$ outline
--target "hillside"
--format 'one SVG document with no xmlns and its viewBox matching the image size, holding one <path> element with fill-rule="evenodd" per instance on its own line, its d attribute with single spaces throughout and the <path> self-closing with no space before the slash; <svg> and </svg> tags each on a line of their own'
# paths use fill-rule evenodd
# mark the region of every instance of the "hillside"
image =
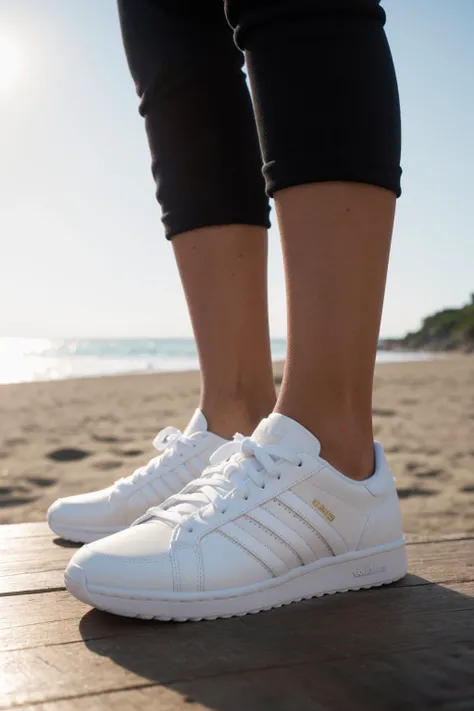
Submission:
<svg viewBox="0 0 474 711">
<path fill-rule="evenodd" d="M 458 351 L 474 353 L 474 292 L 469 303 L 459 308 L 446 309 L 433 314 L 424 319 L 421 327 L 418 331 L 407 334 L 405 338 L 398 340 L 398 345 L 405 349 L 414 350 Z"/>
</svg>

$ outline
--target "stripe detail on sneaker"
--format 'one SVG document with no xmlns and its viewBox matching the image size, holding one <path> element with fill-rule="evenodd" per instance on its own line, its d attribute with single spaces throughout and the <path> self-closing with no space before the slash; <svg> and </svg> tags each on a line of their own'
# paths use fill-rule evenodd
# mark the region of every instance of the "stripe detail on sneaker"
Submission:
<svg viewBox="0 0 474 711">
<path fill-rule="evenodd" d="M 166 481 L 165 481 L 163 477 L 158 476 L 149 483 L 164 502 L 167 498 L 172 495 L 172 492 L 176 490 Z"/>
<path fill-rule="evenodd" d="M 324 557 L 328 555 L 327 547 L 319 541 L 317 545 L 311 544 L 309 539 L 314 538 L 313 530 L 304 523 L 301 518 L 292 512 L 280 502 L 274 500 L 268 502 L 259 508 L 251 512 L 252 517 L 259 521 L 282 538 L 297 554 L 302 564 L 305 565 L 314 561 L 315 557 Z"/>
<path fill-rule="evenodd" d="M 253 511 L 252 514 L 243 516 L 236 521 L 237 525 L 269 548 L 276 555 L 283 560 L 289 569 L 304 564 L 300 555 L 288 544 L 286 540 L 277 534 L 270 528 L 258 520 L 257 516 L 253 517 Z"/>
<path fill-rule="evenodd" d="M 314 532 L 327 547 L 330 554 L 335 555 L 341 555 L 347 552 L 348 548 L 347 544 L 334 527 L 320 515 L 318 511 L 307 504 L 299 497 L 290 490 L 286 490 L 277 498 L 292 511 L 299 515 L 306 524 L 312 528 Z"/>
<path fill-rule="evenodd" d="M 260 562 L 264 564 L 274 577 L 276 577 L 288 571 L 288 567 L 284 560 L 277 555 L 267 546 L 242 528 L 235 522 L 229 522 L 223 526 L 220 530 L 226 534 L 230 539 L 239 543 L 241 547 L 254 555 Z"/>
<path fill-rule="evenodd" d="M 172 557 L 172 561 L 174 588 L 174 592 L 194 592 L 197 590 L 201 591 L 203 589 L 202 580 L 202 576 L 200 572 L 197 555 L 197 551 L 191 547 L 185 547 L 183 546 L 176 549 Z M 182 575 L 182 571 L 186 573 Z"/>
<path fill-rule="evenodd" d="M 284 521 L 290 530 L 291 530 L 303 540 L 310 552 L 308 555 L 311 562 L 316 558 L 325 557 L 335 555 L 328 544 L 313 526 L 309 525 L 307 521 L 298 513 L 278 499 L 273 499 L 265 504 L 263 508 L 269 510 L 274 516 L 279 518 Z"/>
<path fill-rule="evenodd" d="M 150 482 L 142 486 L 139 493 L 144 497 L 147 502 L 147 506 L 152 506 L 156 504 L 156 499 L 157 493 L 151 482 Z"/>
</svg>

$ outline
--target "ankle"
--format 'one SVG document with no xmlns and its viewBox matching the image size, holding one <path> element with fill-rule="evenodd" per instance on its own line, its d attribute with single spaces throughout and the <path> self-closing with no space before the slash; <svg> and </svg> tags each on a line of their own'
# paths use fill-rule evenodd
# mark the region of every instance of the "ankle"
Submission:
<svg viewBox="0 0 474 711">
<path fill-rule="evenodd" d="M 320 438 L 321 446 L 321 452 L 320 456 L 340 472 L 349 478 L 359 481 L 365 480 L 373 475 L 375 468 L 373 440 L 366 437 L 362 438 L 358 436 L 347 437 L 338 433 L 337 440 L 330 436 L 324 436 Z"/>
<path fill-rule="evenodd" d="M 216 402 L 210 402 L 203 399 L 201 407 L 208 423 L 208 427 L 210 431 L 226 439 L 230 439 L 238 432 L 246 436 L 250 435 L 262 419 L 268 416 L 272 412 L 277 396 L 269 394 L 258 399 L 253 395 L 251 399 L 242 400 L 233 398 L 221 399 Z"/>
<path fill-rule="evenodd" d="M 278 403 L 275 410 L 294 419 L 305 427 L 317 437 L 321 444 L 321 457 L 344 475 L 355 480 L 363 480 L 369 478 L 374 472 L 374 452 L 372 422 L 371 416 L 344 412 L 331 413 L 324 409 L 319 412 L 313 410 L 309 414 Z"/>
</svg>

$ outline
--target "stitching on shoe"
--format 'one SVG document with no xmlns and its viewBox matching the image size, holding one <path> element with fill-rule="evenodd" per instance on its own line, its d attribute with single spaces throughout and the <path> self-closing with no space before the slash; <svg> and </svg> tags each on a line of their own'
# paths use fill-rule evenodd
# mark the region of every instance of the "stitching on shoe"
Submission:
<svg viewBox="0 0 474 711">
<path fill-rule="evenodd" d="M 310 523 L 297 511 L 293 509 L 290 505 L 285 502 L 275 499 L 278 505 L 282 506 L 289 511 L 292 515 L 303 523 L 309 531 L 315 534 L 330 553 L 334 557 L 335 553 L 332 547 L 329 543 L 317 529 Z M 318 555 L 311 544 L 307 541 L 306 541 L 309 547 L 314 553 L 316 555 Z M 302 503 L 307 503 L 305 502 L 301 499 Z"/>
<path fill-rule="evenodd" d="M 266 503 L 271 503 L 273 502 L 282 508 L 286 509 L 290 515 L 299 520 L 312 532 L 311 528 L 305 521 L 286 505 L 282 502 L 275 498 Z M 293 534 L 303 541 L 307 545 L 311 552 L 317 555 L 310 543 L 305 537 L 293 529 Z M 262 509 L 279 520 L 272 511 L 264 506 L 262 506 Z M 282 522 L 284 525 L 288 525 L 283 520 Z"/>
<path fill-rule="evenodd" d="M 300 565 L 304 565 L 302 558 L 294 548 L 286 541 L 276 533 L 266 526 L 260 522 L 249 515 L 245 515 L 244 518 L 252 524 L 258 527 L 262 531 L 267 533 L 279 543 L 283 544 L 296 558 L 300 563 Z M 280 556 L 272 551 L 275 555 Z M 283 561 L 286 565 L 285 561 Z"/>
<path fill-rule="evenodd" d="M 257 539 L 256 540 L 257 542 L 269 551 L 270 554 L 278 558 L 285 567 L 288 567 L 286 562 L 277 554 L 268 547 L 264 542 Z M 247 518 L 248 520 L 248 516 L 242 514 L 239 518 L 234 521 L 234 525 L 236 525 L 239 529 L 251 536 L 248 532 L 239 525 L 239 519 L 242 518 Z M 241 544 L 245 547 L 246 547 L 245 544 Z"/>
<path fill-rule="evenodd" d="M 200 592 L 204 591 L 204 571 L 203 567 L 201 554 L 199 546 L 194 546 L 193 549 L 195 558 L 197 573 L 197 583 L 198 591 Z"/>
<path fill-rule="evenodd" d="M 355 550 L 359 550 L 359 546 L 360 546 L 365 534 L 369 532 L 371 528 L 373 517 L 373 513 L 372 511 L 369 515 L 368 513 L 367 519 L 356 547 Z"/>
<path fill-rule="evenodd" d="M 172 570 L 173 584 L 173 592 L 181 592 L 181 580 L 180 575 L 179 562 L 178 557 L 175 551 L 170 551 L 168 555 L 169 557 Z"/>
</svg>

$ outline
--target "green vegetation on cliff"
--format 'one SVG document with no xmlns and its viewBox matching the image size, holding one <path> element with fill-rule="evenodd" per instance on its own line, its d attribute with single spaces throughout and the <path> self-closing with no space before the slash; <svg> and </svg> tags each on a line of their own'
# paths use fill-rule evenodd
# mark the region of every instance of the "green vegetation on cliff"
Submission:
<svg viewBox="0 0 474 711">
<path fill-rule="evenodd" d="M 447 309 L 433 314 L 424 319 L 422 326 L 420 330 L 409 334 L 401 340 L 401 344 L 404 348 L 411 349 L 436 350 L 457 350 L 474 353 L 474 292 L 471 296 L 471 302 L 460 308 Z"/>
</svg>

